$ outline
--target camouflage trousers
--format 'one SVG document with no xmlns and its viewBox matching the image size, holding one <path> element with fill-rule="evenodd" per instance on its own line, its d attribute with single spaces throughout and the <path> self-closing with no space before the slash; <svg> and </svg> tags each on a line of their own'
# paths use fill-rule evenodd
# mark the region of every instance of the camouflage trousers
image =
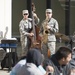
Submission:
<svg viewBox="0 0 75 75">
<path fill-rule="evenodd" d="M 42 52 L 45 58 L 48 58 L 48 50 L 50 50 L 50 55 L 51 55 L 55 54 L 56 42 L 55 41 L 53 42 L 47 42 L 46 44 L 42 44 Z"/>
<path fill-rule="evenodd" d="M 21 56 L 26 56 L 29 49 L 31 45 L 31 41 L 29 40 L 25 41 L 21 41 L 22 51 L 21 52 Z"/>
</svg>

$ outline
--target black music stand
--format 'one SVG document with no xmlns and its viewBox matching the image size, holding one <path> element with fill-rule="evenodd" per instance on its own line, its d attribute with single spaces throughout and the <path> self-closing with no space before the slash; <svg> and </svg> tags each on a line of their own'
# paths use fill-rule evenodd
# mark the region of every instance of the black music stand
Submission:
<svg viewBox="0 0 75 75">
<path fill-rule="evenodd" d="M 12 56 L 11 51 L 12 53 L 13 49 L 15 49 L 15 53 L 17 53 L 17 41 L 18 43 L 17 39 L 10 38 L 12 39 L 2 39 L 1 42 L 0 47 L 3 48 L 8 48 L 9 50 L 9 56 L 8 63 L 9 61 L 8 65 L 9 63 L 8 71 L 10 71 L 12 66 L 12 64 L 10 60 L 11 60 Z M 16 54 L 15 56 L 15 61 L 14 61 L 16 65 Z"/>
</svg>

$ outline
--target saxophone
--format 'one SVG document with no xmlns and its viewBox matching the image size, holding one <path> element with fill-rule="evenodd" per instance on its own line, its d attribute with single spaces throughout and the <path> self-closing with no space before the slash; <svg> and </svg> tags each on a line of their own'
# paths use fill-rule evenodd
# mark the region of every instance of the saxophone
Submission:
<svg viewBox="0 0 75 75">
<path fill-rule="evenodd" d="M 46 26 L 48 25 L 48 23 L 49 19 L 45 19 L 45 21 L 43 23 L 43 34 L 42 39 L 42 43 L 46 44 L 48 40 L 48 33 L 50 33 L 50 29 L 49 31 Z"/>
</svg>

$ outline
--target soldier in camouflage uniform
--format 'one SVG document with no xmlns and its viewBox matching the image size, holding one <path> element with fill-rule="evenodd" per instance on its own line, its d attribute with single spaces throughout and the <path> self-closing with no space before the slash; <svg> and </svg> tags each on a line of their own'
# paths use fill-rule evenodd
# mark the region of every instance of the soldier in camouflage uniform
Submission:
<svg viewBox="0 0 75 75">
<path fill-rule="evenodd" d="M 23 17 L 23 19 L 21 20 L 19 25 L 20 37 L 22 49 L 22 54 L 21 52 L 22 55 L 20 56 L 26 56 L 27 53 L 30 47 L 31 43 L 30 41 L 32 41 L 28 38 L 31 36 L 34 36 L 34 33 L 30 32 L 32 31 L 32 19 L 27 17 L 29 16 L 29 14 L 28 10 L 24 10 L 22 11 Z M 38 24 L 39 23 L 39 19 L 35 13 L 33 15 L 35 18 L 34 22 L 35 20 L 35 24 Z"/>
<path fill-rule="evenodd" d="M 52 9 L 46 9 L 46 13 L 45 11 L 46 15 L 46 19 L 42 22 L 42 25 L 40 31 L 40 35 L 43 36 L 44 29 L 45 30 L 46 28 L 47 32 L 46 30 L 45 33 L 46 35 L 47 33 L 47 41 L 46 43 L 42 43 L 42 52 L 46 58 L 48 54 L 49 53 L 47 53 L 49 49 L 50 51 L 50 53 L 51 55 L 55 53 L 56 41 L 55 33 L 59 31 L 59 28 L 57 20 L 55 20 L 52 16 Z M 45 36 L 43 37 L 41 38 L 43 38 L 46 37 L 46 36 Z M 45 39 L 44 40 L 45 42 Z"/>
</svg>

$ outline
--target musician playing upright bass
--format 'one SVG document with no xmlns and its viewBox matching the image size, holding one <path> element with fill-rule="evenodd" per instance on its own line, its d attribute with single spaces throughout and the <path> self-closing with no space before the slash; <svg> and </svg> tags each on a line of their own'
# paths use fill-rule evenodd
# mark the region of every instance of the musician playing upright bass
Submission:
<svg viewBox="0 0 75 75">
<path fill-rule="evenodd" d="M 46 14 L 46 18 L 42 23 L 42 25 L 40 29 L 40 34 L 42 37 L 42 52 L 46 58 L 47 57 L 47 53 L 49 49 L 51 54 L 51 55 L 55 53 L 56 41 L 55 33 L 59 31 L 59 28 L 57 20 L 55 20 L 52 16 L 52 9 L 46 9 L 45 14 Z"/>
<path fill-rule="evenodd" d="M 32 31 L 32 18 L 28 18 L 29 14 L 28 10 L 23 10 L 22 12 L 23 18 L 20 22 L 19 27 L 20 34 L 20 38 L 21 42 L 22 50 L 21 56 L 23 57 L 24 55 L 25 57 L 31 45 L 31 41 L 29 37 L 34 36 L 34 33 L 30 31 Z M 36 26 L 39 22 L 39 19 L 36 14 L 37 13 L 33 13 L 34 19 L 35 19 L 34 22 Z"/>
</svg>

